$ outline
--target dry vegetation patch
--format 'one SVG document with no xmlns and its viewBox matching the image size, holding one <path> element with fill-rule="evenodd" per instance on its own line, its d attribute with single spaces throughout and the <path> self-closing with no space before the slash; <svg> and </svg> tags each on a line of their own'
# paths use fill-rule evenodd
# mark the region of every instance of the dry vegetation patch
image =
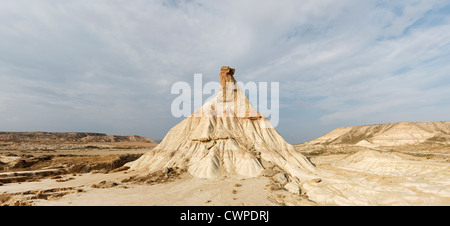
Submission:
<svg viewBox="0 0 450 226">
<path fill-rule="evenodd" d="M 128 178 L 121 181 L 123 183 L 135 183 L 142 184 L 142 183 L 151 185 L 156 184 L 163 183 L 172 182 L 181 177 L 181 175 L 187 172 L 187 170 L 176 167 L 172 168 L 164 168 L 163 170 L 151 173 L 147 175 L 143 176 L 132 176 Z"/>
</svg>

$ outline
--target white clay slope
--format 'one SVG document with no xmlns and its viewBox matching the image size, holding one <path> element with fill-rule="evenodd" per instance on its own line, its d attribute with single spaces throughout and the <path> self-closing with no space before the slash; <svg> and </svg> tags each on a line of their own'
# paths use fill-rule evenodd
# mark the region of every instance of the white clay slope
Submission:
<svg viewBox="0 0 450 226">
<path fill-rule="evenodd" d="M 344 169 L 344 172 L 352 172 L 352 177 L 342 178 L 335 176 L 327 181 L 327 183 L 315 184 L 308 182 L 303 184 L 303 188 L 307 190 L 309 198 L 321 203 L 325 203 L 331 205 L 441 205 L 448 205 L 450 200 L 450 164 L 445 162 L 427 161 L 422 161 L 413 160 L 411 156 L 399 153 L 372 151 L 361 151 L 351 155 L 341 160 L 331 163 L 339 169 Z"/>
<path fill-rule="evenodd" d="M 264 169 L 261 161 L 266 161 L 278 166 L 293 177 L 302 178 L 313 178 L 315 173 L 315 168 L 304 156 L 295 151 L 294 147 L 286 142 L 271 125 L 269 120 L 256 111 L 234 79 L 234 69 L 227 67 L 222 67 L 220 76 L 221 80 L 221 86 L 218 94 L 190 116 L 171 129 L 161 143 L 154 149 L 132 163 L 126 164 L 133 170 L 144 169 L 151 172 L 171 167 L 187 168 L 189 173 L 196 177 L 205 178 L 214 178 L 222 175 L 235 174 L 247 177 L 258 177 Z"/>
<path fill-rule="evenodd" d="M 349 127 L 344 127 L 338 128 L 318 138 L 308 142 L 305 144 L 356 144 L 364 146 L 396 146 L 418 144 L 426 142 L 438 142 L 442 144 L 450 144 L 450 122 L 417 122 L 413 123 L 407 122 L 401 122 L 399 123 L 393 123 L 373 125 Z"/>
</svg>

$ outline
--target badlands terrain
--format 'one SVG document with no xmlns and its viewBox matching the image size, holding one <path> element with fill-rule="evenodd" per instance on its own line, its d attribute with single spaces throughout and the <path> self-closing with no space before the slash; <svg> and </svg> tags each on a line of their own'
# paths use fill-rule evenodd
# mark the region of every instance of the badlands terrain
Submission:
<svg viewBox="0 0 450 226">
<path fill-rule="evenodd" d="M 327 185 L 339 190 L 352 190 L 358 187 L 363 190 L 356 191 L 362 200 L 340 200 L 348 203 L 364 205 L 450 205 L 450 122 L 433 122 L 419 123 L 401 122 L 395 123 L 338 128 L 314 140 L 295 146 L 297 150 L 309 157 L 316 167 L 334 173 L 337 179 L 340 176 L 347 178 L 347 182 L 341 184 Z M 322 200 L 331 204 L 330 200 Z M 359 181 L 360 185 L 352 184 Z"/>
<path fill-rule="evenodd" d="M 286 142 L 266 118 L 254 108 L 234 78 L 235 69 L 225 66 L 220 69 L 220 89 L 216 96 L 171 129 L 159 144 L 147 138 L 136 136 L 111 136 L 93 133 L 0 133 L 0 205 L 221 205 L 250 205 L 255 206 L 278 205 L 450 205 L 450 122 L 411 123 L 407 122 L 338 128 L 314 140 L 294 146 Z"/>
<path fill-rule="evenodd" d="M 150 140 L 123 140 L 119 141 L 103 140 L 87 141 L 63 139 L 57 142 L 43 137 L 38 133 L 28 133 L 27 139 L 14 140 L 2 138 L 0 154 L 0 205 L 234 205 L 365 205 L 450 205 L 450 146 L 447 142 L 448 129 L 433 131 L 440 126 L 448 128 L 449 122 L 437 122 L 435 123 L 398 123 L 368 126 L 339 128 L 317 139 L 294 146 L 296 151 L 306 156 L 317 169 L 333 176 L 334 183 L 325 183 L 324 179 L 317 178 L 314 184 L 305 183 L 299 188 L 286 186 L 290 178 L 283 170 L 275 166 L 268 167 L 260 176 L 250 178 L 225 176 L 213 179 L 204 179 L 194 177 L 183 169 L 169 169 L 151 174 L 131 171 L 124 165 L 137 159 L 154 148 L 157 144 Z M 385 134 L 390 134 L 389 128 L 403 135 L 401 142 L 395 142 Z M 377 137 L 385 137 L 386 144 L 381 143 Z M 342 197 L 355 197 L 350 200 Z"/>
</svg>

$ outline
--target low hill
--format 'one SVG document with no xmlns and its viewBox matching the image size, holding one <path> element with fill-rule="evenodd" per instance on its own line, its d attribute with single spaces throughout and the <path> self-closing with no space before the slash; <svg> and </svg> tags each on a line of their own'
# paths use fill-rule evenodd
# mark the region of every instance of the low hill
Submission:
<svg viewBox="0 0 450 226">
<path fill-rule="evenodd" d="M 365 146 L 391 146 L 412 145 L 428 143 L 439 144 L 450 144 L 450 122 L 446 121 L 440 122 L 405 122 L 382 124 L 338 128 L 320 137 L 303 144 L 313 144 L 334 145 L 349 144 Z"/>
<path fill-rule="evenodd" d="M 48 144 L 75 143 L 107 142 L 136 142 L 155 143 L 155 141 L 145 137 L 135 135 L 131 136 L 125 136 L 109 135 L 101 133 L 95 133 L 73 132 L 62 133 L 44 132 L 0 132 L 0 143 L 25 143 Z"/>
</svg>

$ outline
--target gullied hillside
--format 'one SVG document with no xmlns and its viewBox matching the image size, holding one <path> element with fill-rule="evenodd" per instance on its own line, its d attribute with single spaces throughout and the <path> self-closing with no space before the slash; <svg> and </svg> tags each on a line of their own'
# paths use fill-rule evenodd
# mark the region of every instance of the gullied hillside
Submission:
<svg viewBox="0 0 450 226">
<path fill-rule="evenodd" d="M 221 85 L 218 93 L 190 116 L 185 119 L 170 130 L 161 143 L 154 149 L 135 161 L 127 164 L 131 170 L 142 170 L 148 172 L 155 172 L 170 168 L 186 169 L 192 176 L 200 178 L 219 178 L 223 176 L 257 177 L 269 171 L 279 170 L 284 171 L 289 178 L 313 179 L 317 177 L 315 169 L 311 162 L 283 139 L 271 124 L 269 120 L 262 115 L 254 108 L 234 77 L 235 69 L 225 66 L 221 68 L 219 76 Z M 294 179 L 290 179 L 290 186 L 299 191 L 298 184 Z"/>
<path fill-rule="evenodd" d="M 450 144 L 450 122 L 445 121 L 443 122 L 404 122 L 383 124 L 360 126 L 338 128 L 316 139 L 305 143 L 306 144 L 318 144 L 331 145 L 350 144 L 366 146 L 390 146 L 411 145 L 427 143 Z"/>
</svg>

